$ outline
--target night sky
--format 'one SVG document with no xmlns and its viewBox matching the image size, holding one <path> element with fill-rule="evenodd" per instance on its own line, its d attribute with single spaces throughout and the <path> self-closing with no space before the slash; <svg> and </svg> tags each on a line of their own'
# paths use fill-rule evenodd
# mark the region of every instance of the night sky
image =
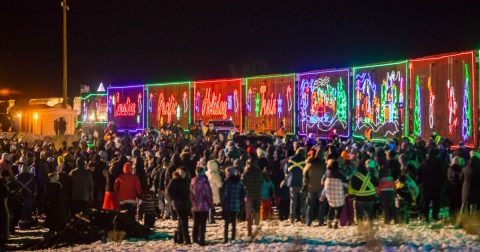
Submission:
<svg viewBox="0 0 480 252">
<path fill-rule="evenodd" d="M 440 53 L 473 49 L 480 49 L 480 1 L 347 1 L 317 1 L 307 2 L 293 1 L 289 4 L 278 1 L 239 1 L 235 3 L 228 1 L 170 1 L 176 4 L 161 0 L 150 1 L 132 0 L 69 0 L 69 97 L 79 95 L 79 84 L 91 84 L 96 87 L 99 82 L 111 84 L 157 82 L 205 79 L 269 73 L 287 73 L 389 61 Z M 34 97 L 61 96 L 62 68 L 62 14 L 59 0 L 0 0 L 0 89 L 6 88 L 18 90 L 17 96 Z"/>
</svg>

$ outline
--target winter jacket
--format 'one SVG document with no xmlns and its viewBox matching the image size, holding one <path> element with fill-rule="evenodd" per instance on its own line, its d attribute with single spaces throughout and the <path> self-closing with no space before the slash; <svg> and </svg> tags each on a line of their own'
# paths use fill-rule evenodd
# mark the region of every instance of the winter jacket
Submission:
<svg viewBox="0 0 480 252">
<path fill-rule="evenodd" d="M 173 174 L 173 178 L 169 184 L 167 188 L 167 191 L 171 198 L 172 199 L 174 208 L 178 211 L 190 211 L 191 209 L 190 196 L 188 179 L 186 178 L 181 178 L 176 172 Z"/>
<path fill-rule="evenodd" d="M 190 199 L 192 203 L 192 211 L 197 212 L 204 212 L 208 210 L 213 207 L 212 191 L 210 185 L 206 176 L 202 175 L 199 175 L 191 180 L 190 187 Z"/>
<path fill-rule="evenodd" d="M 386 191 L 394 192 L 395 188 L 395 181 L 394 181 L 392 176 L 386 176 L 388 177 L 384 177 L 379 180 L 379 184 L 377 188 L 376 187 L 377 194 L 380 194 L 382 192 L 388 192 Z"/>
<path fill-rule="evenodd" d="M 91 172 L 80 166 L 72 170 L 69 175 L 71 177 L 72 187 L 72 200 L 88 201 L 93 198 L 93 188 L 94 184 Z"/>
<path fill-rule="evenodd" d="M 462 166 L 458 164 L 453 164 L 448 168 L 447 175 L 447 179 L 448 183 L 447 188 L 449 195 L 454 196 L 452 195 L 459 193 L 461 196 L 461 194 L 463 183 L 461 179 Z M 459 157 L 455 157 L 453 160 L 461 158 Z"/>
<path fill-rule="evenodd" d="M 21 193 L 23 198 L 32 197 L 36 196 L 37 194 L 37 185 L 35 181 L 35 179 L 33 175 L 27 172 L 22 172 L 16 176 L 16 179 L 18 183 L 21 187 Z"/>
<path fill-rule="evenodd" d="M 329 170 L 326 172 L 325 187 L 324 188 L 328 202 L 331 207 L 340 207 L 344 205 L 345 201 L 346 192 L 347 186 L 347 182 L 344 176 L 337 170 Z"/>
<path fill-rule="evenodd" d="M 358 201 L 372 201 L 376 199 L 376 186 L 378 186 L 378 179 L 368 171 L 364 170 L 357 170 L 353 177 L 351 179 L 349 185 L 349 194 L 353 195 Z"/>
<path fill-rule="evenodd" d="M 275 188 L 273 183 L 270 179 L 269 181 L 265 180 L 263 181 L 262 190 L 262 200 L 271 200 L 275 195 Z"/>
<path fill-rule="evenodd" d="M 156 193 L 151 191 L 146 191 L 148 192 L 145 192 L 142 199 L 142 203 L 141 208 L 144 214 L 155 214 L 157 205 L 158 205 L 158 201 Z"/>
<path fill-rule="evenodd" d="M 245 186 L 246 192 L 246 197 L 251 199 L 254 202 L 260 202 L 261 200 L 261 193 L 263 182 L 263 175 L 259 168 L 255 166 L 251 166 L 244 172 L 242 180 Z"/>
<path fill-rule="evenodd" d="M 243 184 L 240 180 L 240 176 L 233 176 L 228 178 L 225 183 L 222 189 L 221 199 L 222 209 L 225 211 L 236 212 L 240 212 L 240 206 L 241 202 L 245 196 L 245 189 Z"/>
<path fill-rule="evenodd" d="M 447 167 L 447 163 L 440 158 L 431 158 L 422 164 L 419 173 L 419 181 L 421 185 L 422 183 L 424 193 L 440 193 L 444 188 L 445 183 L 446 179 Z"/>
<path fill-rule="evenodd" d="M 287 186 L 290 187 L 301 187 L 303 182 L 303 171 L 305 164 L 305 160 L 301 157 L 298 155 L 293 155 L 288 161 L 285 173 L 287 177 Z"/>
<path fill-rule="evenodd" d="M 207 164 L 207 169 L 206 175 L 208 178 L 212 192 L 213 198 L 213 203 L 215 204 L 219 204 L 220 202 L 220 189 L 222 186 L 222 180 L 220 174 L 218 170 L 218 165 L 217 161 L 213 160 L 209 160 Z"/>
<path fill-rule="evenodd" d="M 324 160 L 316 159 L 312 159 L 308 161 L 303 172 L 303 180 L 304 185 L 308 191 L 309 192 L 316 192 L 320 193 L 323 189 L 322 181 L 321 181 L 326 171 L 326 167 L 323 161 Z"/>
<path fill-rule="evenodd" d="M 145 166 L 144 161 L 142 157 L 136 157 L 135 160 L 135 174 L 138 178 L 140 182 L 141 186 L 142 189 L 145 190 L 147 189 L 147 178 L 145 170 Z"/>
<path fill-rule="evenodd" d="M 120 204 L 131 203 L 136 203 L 137 198 L 141 197 L 142 193 L 142 189 L 140 181 L 136 175 L 132 174 L 133 169 L 131 163 L 127 162 L 124 166 L 123 173 L 119 175 L 114 184 L 114 190 L 118 195 L 118 199 Z"/>
</svg>

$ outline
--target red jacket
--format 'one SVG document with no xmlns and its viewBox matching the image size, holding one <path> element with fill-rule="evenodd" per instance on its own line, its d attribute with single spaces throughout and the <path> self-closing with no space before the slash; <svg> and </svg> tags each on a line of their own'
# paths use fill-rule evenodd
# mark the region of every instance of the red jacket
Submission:
<svg viewBox="0 0 480 252">
<path fill-rule="evenodd" d="M 114 186 L 114 190 L 118 195 L 118 199 L 122 204 L 122 201 L 129 201 L 127 203 L 133 203 L 136 201 L 137 197 L 141 197 L 142 193 L 142 188 L 139 180 L 137 176 L 132 173 L 132 163 L 128 162 L 124 164 L 123 172 L 125 173 L 120 174 L 115 181 Z"/>
<path fill-rule="evenodd" d="M 379 186 L 375 189 L 377 190 L 377 194 L 379 194 L 383 191 L 390 191 L 394 192 L 395 190 L 395 182 L 391 176 L 386 177 L 382 178 L 381 178 L 379 182 Z"/>
</svg>

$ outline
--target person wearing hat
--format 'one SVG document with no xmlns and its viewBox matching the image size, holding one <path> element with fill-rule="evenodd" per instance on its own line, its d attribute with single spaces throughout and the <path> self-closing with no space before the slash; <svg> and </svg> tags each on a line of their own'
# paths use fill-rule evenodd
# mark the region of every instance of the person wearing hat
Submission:
<svg viewBox="0 0 480 252">
<path fill-rule="evenodd" d="M 230 167 L 226 169 L 226 176 L 224 185 L 222 188 L 221 201 L 223 217 L 224 221 L 224 241 L 226 244 L 229 240 L 228 237 L 229 225 L 232 225 L 231 233 L 231 237 L 230 241 L 235 240 L 236 232 L 236 223 L 237 215 L 240 211 L 241 202 L 245 195 L 245 189 L 243 184 L 240 179 L 240 174 L 238 170 L 234 167 Z"/>
<path fill-rule="evenodd" d="M 464 142 L 460 140 L 458 149 L 452 153 L 452 158 L 455 157 L 460 157 L 466 162 L 464 163 L 468 163 L 470 159 L 470 153 L 468 149 L 466 147 Z"/>
<path fill-rule="evenodd" d="M 132 162 L 128 161 L 124 165 L 123 173 L 118 176 L 114 183 L 114 190 L 117 194 L 121 210 L 126 210 L 130 218 L 134 221 L 135 207 L 137 202 L 137 198 L 141 198 L 143 190 L 139 179 L 133 172 Z"/>
<path fill-rule="evenodd" d="M 210 184 L 212 192 L 213 198 L 213 204 L 216 205 L 220 204 L 220 189 L 222 186 L 222 181 L 218 168 L 218 164 L 216 160 L 211 160 L 206 163 L 207 170 L 206 175 Z M 210 223 L 214 223 L 215 207 L 210 208 L 209 221 Z M 200 162 L 201 162 L 202 166 L 200 167 L 206 167 L 204 166 L 203 165 L 205 161 L 203 157 Z"/>
<path fill-rule="evenodd" d="M 206 245 L 205 238 L 206 229 L 206 225 L 208 214 L 209 209 L 214 207 L 213 203 L 212 192 L 208 179 L 205 173 L 205 168 L 200 166 L 196 168 L 196 176 L 191 180 L 190 187 L 190 199 L 192 203 L 192 208 L 194 221 L 193 230 L 192 234 L 193 242 L 198 244 L 202 246 Z"/>
<path fill-rule="evenodd" d="M 190 236 L 188 230 L 188 216 L 192 209 L 191 208 L 189 179 L 186 172 L 184 167 L 180 166 L 174 171 L 172 175 L 172 179 L 169 183 L 167 187 L 167 192 L 169 196 L 172 201 L 173 208 L 174 208 L 178 217 L 178 222 L 177 229 L 174 236 L 174 242 L 180 244 L 191 244 Z"/>
</svg>

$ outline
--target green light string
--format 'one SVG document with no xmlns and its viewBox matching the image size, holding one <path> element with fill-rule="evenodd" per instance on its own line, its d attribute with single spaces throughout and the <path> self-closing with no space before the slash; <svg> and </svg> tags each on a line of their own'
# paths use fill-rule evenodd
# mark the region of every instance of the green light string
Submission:
<svg viewBox="0 0 480 252">
<path fill-rule="evenodd" d="M 337 85 L 338 90 L 336 104 L 336 111 L 338 120 L 346 122 L 347 120 L 347 95 L 345 90 L 344 87 L 343 79 L 340 77 L 339 81 Z"/>
<path fill-rule="evenodd" d="M 256 93 L 255 103 L 255 107 L 256 117 L 259 117 L 260 115 L 260 97 L 259 93 Z"/>
<path fill-rule="evenodd" d="M 472 122 L 471 108 L 470 97 L 470 91 L 469 84 L 470 80 L 468 68 L 468 64 L 464 64 L 465 72 L 465 78 L 464 93 L 463 106 L 462 113 L 463 111 L 462 120 L 462 136 L 464 140 L 471 136 Z"/>
<path fill-rule="evenodd" d="M 414 128 L 413 131 L 416 136 L 420 136 L 421 134 L 421 109 L 420 98 L 421 100 L 420 93 L 420 78 L 417 74 L 416 78 L 415 91 L 414 110 L 414 125 L 413 123 Z"/>
</svg>

